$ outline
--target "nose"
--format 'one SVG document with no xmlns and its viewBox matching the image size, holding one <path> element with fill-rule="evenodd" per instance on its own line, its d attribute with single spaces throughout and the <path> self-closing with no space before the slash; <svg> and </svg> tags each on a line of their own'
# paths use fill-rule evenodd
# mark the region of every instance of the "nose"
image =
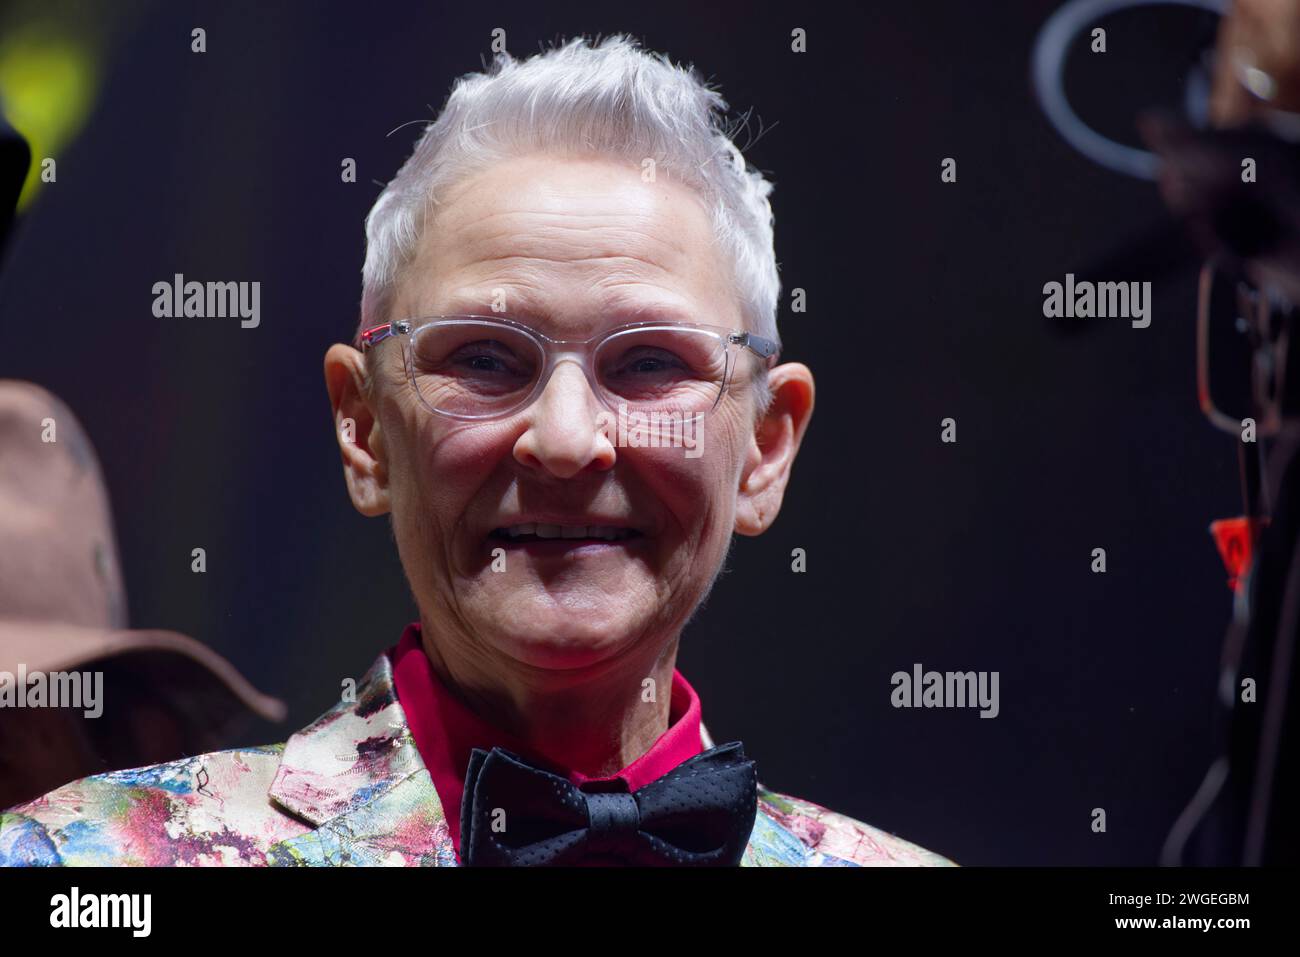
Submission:
<svg viewBox="0 0 1300 957">
<path fill-rule="evenodd" d="M 526 411 L 526 428 L 516 441 L 513 452 L 517 461 L 530 468 L 541 470 L 559 478 L 570 478 L 586 470 L 603 471 L 612 467 L 616 458 L 614 447 L 604 429 L 598 428 L 602 406 L 578 363 L 562 360 L 556 366 L 542 393 Z"/>
</svg>

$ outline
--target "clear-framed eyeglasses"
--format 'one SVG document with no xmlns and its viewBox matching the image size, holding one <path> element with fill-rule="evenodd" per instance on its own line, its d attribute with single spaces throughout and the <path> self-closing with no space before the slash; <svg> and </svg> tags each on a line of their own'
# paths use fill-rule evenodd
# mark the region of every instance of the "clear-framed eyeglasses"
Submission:
<svg viewBox="0 0 1300 957">
<path fill-rule="evenodd" d="M 739 329 L 683 322 L 643 322 L 620 325 L 583 340 L 555 340 L 526 324 L 510 318 L 469 315 L 454 315 L 398 320 L 368 328 L 360 334 L 361 348 L 369 351 L 390 337 L 401 341 L 406 377 L 422 405 L 431 412 L 456 420 L 483 421 L 505 418 L 530 405 L 544 390 L 556 366 L 566 358 L 578 361 L 595 395 L 609 411 L 674 416 L 706 416 L 714 410 L 736 375 L 742 354 L 756 357 L 770 369 L 780 350 L 777 342 Z"/>
</svg>

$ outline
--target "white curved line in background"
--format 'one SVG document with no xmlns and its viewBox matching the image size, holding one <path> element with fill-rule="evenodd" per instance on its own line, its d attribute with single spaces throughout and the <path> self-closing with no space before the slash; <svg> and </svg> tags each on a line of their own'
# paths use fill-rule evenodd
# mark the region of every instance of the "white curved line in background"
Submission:
<svg viewBox="0 0 1300 957">
<path fill-rule="evenodd" d="M 1070 45 L 1080 30 L 1117 11 L 1145 6 L 1180 6 L 1198 9 L 1222 15 L 1227 8 L 1227 0 L 1070 0 L 1055 12 L 1044 24 L 1035 42 L 1032 67 L 1033 86 L 1040 104 L 1051 124 L 1068 143 L 1090 159 L 1107 168 L 1143 179 L 1156 179 L 1160 160 L 1154 153 L 1109 140 L 1086 125 L 1071 108 L 1064 92 L 1064 68 Z"/>
</svg>

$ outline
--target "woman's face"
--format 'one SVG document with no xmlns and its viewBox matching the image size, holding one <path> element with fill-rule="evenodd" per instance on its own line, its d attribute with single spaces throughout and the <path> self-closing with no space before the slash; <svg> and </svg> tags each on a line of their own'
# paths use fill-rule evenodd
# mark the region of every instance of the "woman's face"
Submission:
<svg viewBox="0 0 1300 957">
<path fill-rule="evenodd" d="M 724 559 L 748 476 L 761 462 L 749 374 L 735 375 L 713 412 L 704 419 L 698 447 L 619 447 L 617 432 L 599 426 L 608 415 L 577 362 L 561 360 L 538 399 L 506 419 L 466 424 L 434 415 L 419 401 L 406 378 L 400 337 L 377 344 L 371 363 L 373 423 L 356 440 L 377 462 L 372 487 L 353 498 L 370 515 L 389 510 L 401 559 L 424 618 L 440 638 L 464 643 L 468 651 L 547 669 L 583 668 L 660 645 L 679 630 L 709 590 Z M 660 318 L 741 329 L 744 323 L 728 282 L 732 271 L 717 249 L 709 217 L 693 192 L 665 177 L 646 183 L 638 166 L 603 158 L 533 155 L 501 162 L 464 181 L 440 199 L 416 254 L 405 268 L 390 320 L 454 314 L 501 315 L 526 323 L 553 339 L 585 339 L 618 324 Z M 521 527 L 535 526 L 539 538 L 509 539 Z M 740 530 L 755 533 L 749 509 Z M 753 370 L 745 356 L 737 368 Z"/>
</svg>

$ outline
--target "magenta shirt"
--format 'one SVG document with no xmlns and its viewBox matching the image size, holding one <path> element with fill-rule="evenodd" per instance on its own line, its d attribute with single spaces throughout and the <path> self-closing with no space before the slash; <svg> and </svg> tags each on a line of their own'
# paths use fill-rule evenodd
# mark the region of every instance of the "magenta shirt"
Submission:
<svg viewBox="0 0 1300 957">
<path fill-rule="evenodd" d="M 460 815 L 464 779 L 472 749 L 500 747 L 553 769 L 557 764 L 484 720 L 449 693 L 433 669 L 422 648 L 420 623 L 410 623 L 396 646 L 388 651 L 393 667 L 395 689 L 419 753 L 429 771 L 443 808 L 459 863 Z M 669 726 L 646 753 L 618 773 L 604 778 L 592 778 L 574 770 L 566 773 L 572 784 L 621 779 L 631 793 L 703 751 L 701 736 L 701 707 L 698 695 L 678 670 L 674 670 L 670 701 Z"/>
</svg>

